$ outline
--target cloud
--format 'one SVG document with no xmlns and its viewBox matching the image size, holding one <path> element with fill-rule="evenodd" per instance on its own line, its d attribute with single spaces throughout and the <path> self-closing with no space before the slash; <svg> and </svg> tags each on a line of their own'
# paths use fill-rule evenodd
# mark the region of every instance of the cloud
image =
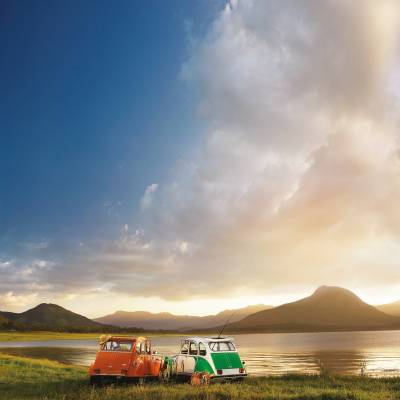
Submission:
<svg viewBox="0 0 400 400">
<path fill-rule="evenodd" d="M 26 248 L 30 251 L 36 251 L 45 250 L 49 248 L 50 244 L 50 240 L 44 239 L 36 242 L 32 242 L 26 243 Z"/>
<path fill-rule="evenodd" d="M 158 188 L 158 184 L 157 183 L 153 183 L 147 187 L 143 196 L 141 200 L 141 206 L 142 210 L 149 208 L 150 208 L 153 200 L 154 195 Z"/>
<path fill-rule="evenodd" d="M 399 212 L 395 205 L 399 197 L 398 122 L 398 99 L 394 98 L 389 85 L 397 63 L 400 6 L 395 1 L 377 2 L 242 1 L 228 6 L 217 18 L 207 35 L 195 44 L 192 55 L 183 68 L 182 77 L 199 93 L 199 113 L 210 123 L 203 146 L 170 185 L 165 187 L 154 204 L 147 231 L 156 244 L 154 258 L 171 257 L 175 269 L 158 285 L 161 295 L 179 297 L 216 294 L 265 292 L 276 287 L 330 283 L 348 285 L 361 280 L 365 285 L 384 284 L 400 278 L 400 271 L 392 266 L 399 255 L 397 247 L 390 245 L 397 230 L 390 221 L 398 221 Z M 196 250 L 190 259 L 174 251 L 175 239 L 195 243 Z M 381 258 L 381 266 L 359 257 L 361 251 L 375 260 Z M 384 258 L 378 251 L 388 245 L 392 252 Z M 194 271 L 202 271 L 204 279 L 190 279 Z M 176 284 L 187 280 L 187 285 Z"/>
<path fill-rule="evenodd" d="M 279 291 L 287 293 L 297 286 L 310 288 L 323 283 L 363 287 L 384 287 L 400 281 L 400 247 L 397 242 L 400 224 L 399 105 L 398 90 L 393 88 L 399 62 L 400 4 L 396 1 L 361 0 L 357 1 L 259 0 L 230 2 L 217 16 L 205 36 L 191 40 L 191 52 L 182 69 L 181 77 L 198 100 L 198 112 L 208 125 L 201 144 L 177 166 L 175 176 L 161 185 L 154 183 L 147 187 L 139 205 L 144 212 L 140 225 L 131 231 L 127 225 L 117 239 L 106 242 L 91 252 L 85 248 L 78 258 L 64 267 L 50 268 L 45 277 L 38 268 L 34 276 L 52 284 L 52 290 L 71 290 L 75 293 L 105 291 L 134 296 L 155 296 L 175 300 L 203 297 L 258 295 Z"/>
<path fill-rule="evenodd" d="M 0 292 L 0 303 L 1 307 L 0 310 L 6 310 L 8 311 L 25 307 L 31 304 L 36 301 L 38 297 L 37 293 L 26 295 L 16 295 L 12 291 L 2 294 Z"/>
</svg>

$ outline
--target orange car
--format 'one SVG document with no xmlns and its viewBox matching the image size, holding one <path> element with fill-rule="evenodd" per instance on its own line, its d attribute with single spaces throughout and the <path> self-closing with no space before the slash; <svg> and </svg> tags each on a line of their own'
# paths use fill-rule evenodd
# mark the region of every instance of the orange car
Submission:
<svg viewBox="0 0 400 400">
<path fill-rule="evenodd" d="M 102 336 L 100 339 L 100 347 L 95 360 L 89 368 L 90 382 L 93 384 L 100 383 L 105 380 L 130 380 L 142 383 L 147 379 L 155 379 L 159 377 L 162 361 L 160 357 L 156 356 L 156 352 L 152 350 L 150 340 L 144 337 L 110 336 Z"/>
</svg>

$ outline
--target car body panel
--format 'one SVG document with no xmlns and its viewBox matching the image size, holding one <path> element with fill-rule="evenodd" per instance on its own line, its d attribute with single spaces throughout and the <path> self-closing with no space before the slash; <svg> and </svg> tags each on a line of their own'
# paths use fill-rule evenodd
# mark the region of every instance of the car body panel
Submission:
<svg viewBox="0 0 400 400">
<path fill-rule="evenodd" d="M 189 377 L 195 373 L 201 374 L 204 373 L 208 374 L 212 380 L 225 379 L 240 379 L 247 376 L 243 363 L 231 338 L 210 338 L 195 337 L 182 340 L 180 353 L 173 357 L 165 357 L 165 366 L 169 368 L 172 376 L 185 376 Z M 227 351 L 219 351 L 220 347 L 229 349 Z"/>
<path fill-rule="evenodd" d="M 210 354 L 216 369 L 230 369 L 234 368 L 238 369 L 243 368 L 243 365 L 240 358 L 238 353 L 234 352 L 227 353 L 225 352 L 214 352 Z"/>
<path fill-rule="evenodd" d="M 100 377 L 105 376 L 141 378 L 144 377 L 158 377 L 163 361 L 162 359 L 154 354 L 151 347 L 151 342 L 147 338 L 123 337 L 109 336 L 100 343 L 100 349 L 97 354 L 94 362 L 89 369 L 89 374 L 91 377 L 96 376 Z"/>
</svg>

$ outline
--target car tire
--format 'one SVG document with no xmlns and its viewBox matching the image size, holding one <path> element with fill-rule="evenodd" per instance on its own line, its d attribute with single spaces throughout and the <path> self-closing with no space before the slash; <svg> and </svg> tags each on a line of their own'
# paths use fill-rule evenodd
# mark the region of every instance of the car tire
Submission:
<svg viewBox="0 0 400 400">
<path fill-rule="evenodd" d="M 99 376 L 90 376 L 90 385 L 95 386 L 97 386 L 101 384 L 101 377 Z"/>
<path fill-rule="evenodd" d="M 164 369 L 160 370 L 159 377 L 160 382 L 165 383 L 169 383 L 171 378 L 171 371 L 169 366 L 167 365 Z"/>
</svg>

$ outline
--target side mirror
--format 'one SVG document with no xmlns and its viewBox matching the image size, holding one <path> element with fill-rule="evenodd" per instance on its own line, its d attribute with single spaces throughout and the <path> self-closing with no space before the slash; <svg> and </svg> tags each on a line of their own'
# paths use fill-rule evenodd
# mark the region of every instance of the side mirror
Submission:
<svg viewBox="0 0 400 400">
<path fill-rule="evenodd" d="M 242 361 L 242 364 L 245 365 L 247 363 L 244 361 Z"/>
<path fill-rule="evenodd" d="M 154 349 L 152 352 L 153 355 L 156 355 L 157 353 L 156 349 L 155 351 Z"/>
</svg>

